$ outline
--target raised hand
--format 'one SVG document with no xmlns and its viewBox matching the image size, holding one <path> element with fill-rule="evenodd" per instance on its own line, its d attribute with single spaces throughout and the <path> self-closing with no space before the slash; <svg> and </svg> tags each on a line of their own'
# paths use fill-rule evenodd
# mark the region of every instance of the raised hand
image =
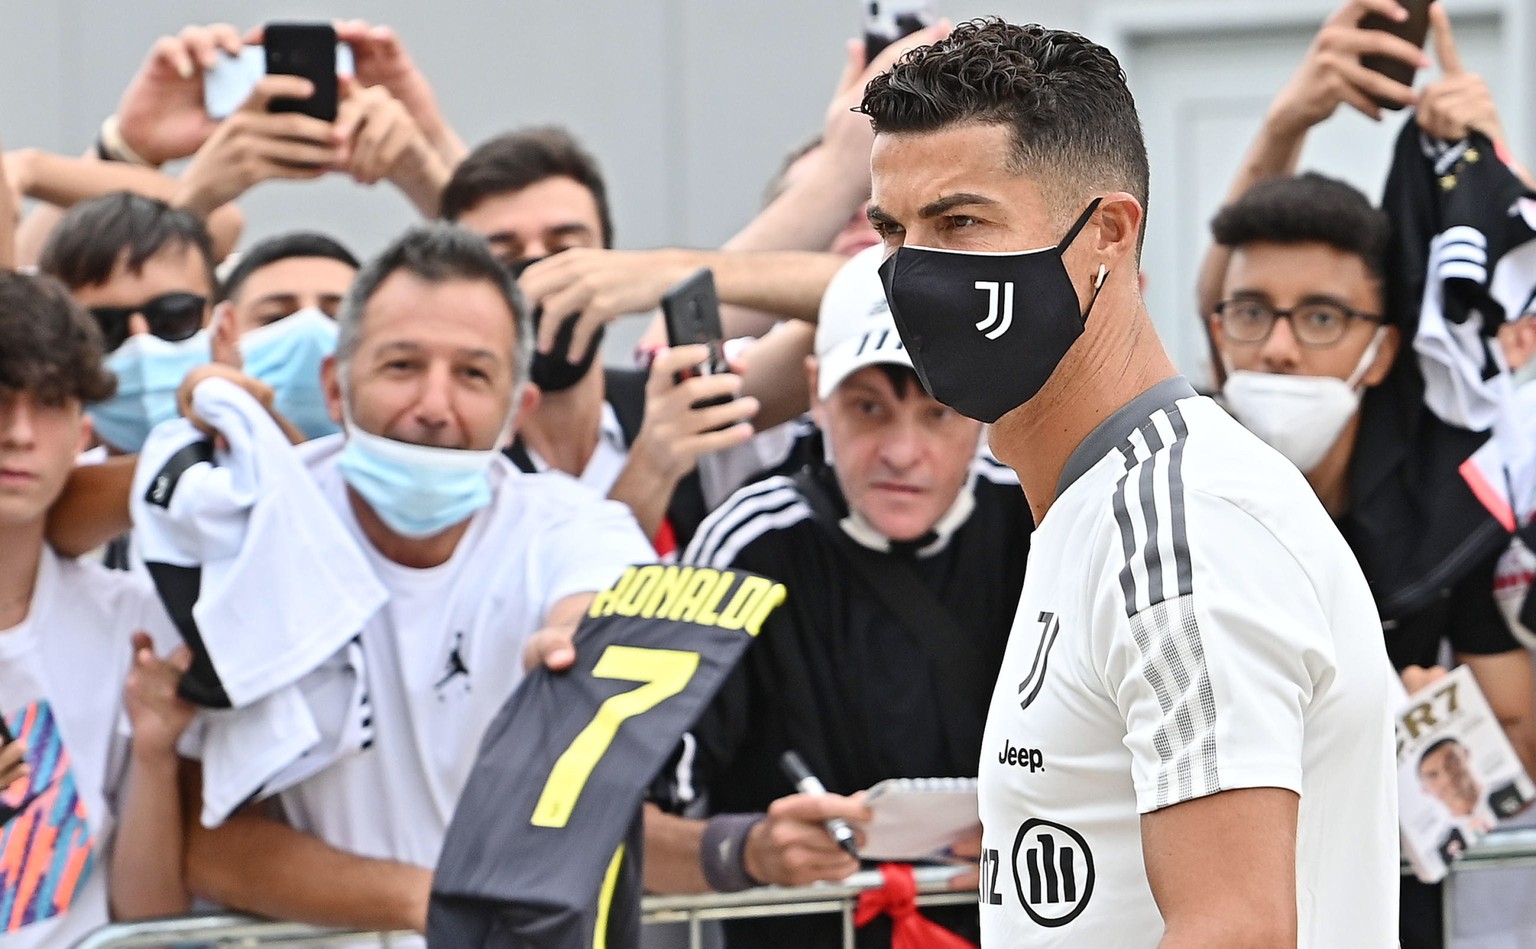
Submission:
<svg viewBox="0 0 1536 949">
<path fill-rule="evenodd" d="M 204 216 L 236 198 L 260 182 L 273 179 L 308 180 L 320 177 L 341 162 L 346 132 L 340 126 L 297 112 L 268 112 L 272 98 L 306 98 L 314 92 L 311 82 L 299 76 L 269 75 L 262 79 L 242 107 L 218 125 L 179 179 L 176 203 Z"/>
<path fill-rule="evenodd" d="M 451 170 L 429 141 L 403 102 L 382 85 L 364 86 L 349 78 L 342 83 L 337 126 L 341 135 L 345 136 L 345 153 L 340 168 L 362 184 L 372 185 L 386 178 L 397 185 L 426 217 L 436 217 L 442 188 L 446 186 Z"/>
<path fill-rule="evenodd" d="M 187 26 L 175 36 L 158 39 L 146 59 L 123 93 L 117 108 L 118 127 L 125 144 L 144 160 L 156 165 L 197 152 L 219 124 L 206 113 L 204 102 L 203 71 L 217 63 L 220 50 L 236 56 L 243 45 L 239 33 L 227 23 L 207 26 Z"/>
<path fill-rule="evenodd" d="M 1270 107 L 1270 122 L 1283 126 L 1291 133 L 1301 133 L 1332 116 L 1341 104 L 1347 104 L 1374 120 L 1380 120 L 1381 110 L 1372 97 L 1381 97 L 1407 106 L 1415 102 L 1414 90 L 1362 65 L 1359 57 L 1372 54 L 1392 57 L 1422 69 L 1430 64 L 1426 55 L 1411 43 L 1380 30 L 1361 29 L 1360 22 L 1368 13 L 1378 13 L 1400 22 L 1409 14 L 1394 0 L 1350 0 L 1326 20 L 1297 71 Z"/>
<path fill-rule="evenodd" d="M 131 723 L 133 748 L 135 755 L 174 756 L 177 742 L 196 714 L 196 707 L 179 697 L 176 690 L 181 677 L 191 665 L 191 654 L 185 645 L 178 646 L 164 659 L 156 655 L 151 638 L 143 631 L 133 633 L 133 660 L 124 688 L 124 705 Z"/>
<path fill-rule="evenodd" d="M 1435 53 L 1442 70 L 1442 77 L 1423 89 L 1416 115 L 1419 126 L 1432 137 L 1449 142 L 1460 141 L 1475 129 L 1496 142 L 1504 142 L 1504 131 L 1490 91 L 1482 77 L 1465 69 L 1455 42 L 1449 16 L 1440 3 L 1431 3 L 1430 18 L 1434 36 Z"/>
</svg>

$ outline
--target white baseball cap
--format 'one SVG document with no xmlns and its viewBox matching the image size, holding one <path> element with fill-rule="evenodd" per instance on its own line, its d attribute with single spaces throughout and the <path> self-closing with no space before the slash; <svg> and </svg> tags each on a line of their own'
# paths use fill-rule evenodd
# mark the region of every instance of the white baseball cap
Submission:
<svg viewBox="0 0 1536 949">
<path fill-rule="evenodd" d="M 818 397 L 824 400 L 851 374 L 869 365 L 888 364 L 912 367 L 912 362 L 894 323 L 878 271 L 884 255 L 884 246 L 876 245 L 857 253 L 834 275 L 824 294 L 820 305 L 814 348 L 818 361 Z"/>
</svg>

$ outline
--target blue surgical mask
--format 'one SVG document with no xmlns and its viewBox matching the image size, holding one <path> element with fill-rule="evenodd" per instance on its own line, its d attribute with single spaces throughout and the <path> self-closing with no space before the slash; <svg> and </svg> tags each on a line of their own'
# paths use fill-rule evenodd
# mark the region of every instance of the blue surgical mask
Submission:
<svg viewBox="0 0 1536 949">
<path fill-rule="evenodd" d="M 239 342 L 245 373 L 271 386 L 275 393 L 274 407 L 310 439 L 337 433 L 341 428 L 330 418 L 321 379 L 322 362 L 335 351 L 338 335 L 337 322 L 317 308 L 309 307 L 242 335 Z"/>
<path fill-rule="evenodd" d="M 141 450 L 152 427 L 179 416 L 176 397 L 179 386 L 191 370 L 212 360 L 209 338 L 206 329 L 185 340 L 174 342 L 147 334 L 132 335 L 106 358 L 105 366 L 117 376 L 118 386 L 114 397 L 89 409 L 95 431 L 102 441 L 119 450 L 131 453 Z"/>
<path fill-rule="evenodd" d="M 368 433 L 348 419 L 346 442 L 338 459 L 338 467 L 345 480 L 392 531 L 407 538 L 420 539 L 433 536 L 465 520 L 492 501 L 488 471 L 499 453 L 497 448 L 483 451 L 422 446 Z"/>
</svg>

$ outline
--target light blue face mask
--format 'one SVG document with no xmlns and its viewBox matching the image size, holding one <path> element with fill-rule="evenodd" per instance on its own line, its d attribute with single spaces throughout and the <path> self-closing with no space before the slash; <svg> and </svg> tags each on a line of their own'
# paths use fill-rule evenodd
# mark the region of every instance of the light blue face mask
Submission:
<svg viewBox="0 0 1536 949">
<path fill-rule="evenodd" d="M 497 448 L 483 451 L 422 446 L 367 433 L 349 419 L 347 427 L 347 440 L 337 462 L 345 482 L 357 491 L 385 524 L 396 533 L 407 538 L 420 539 L 433 536 L 465 520 L 490 503 L 492 497 L 488 472 L 498 453 Z"/>
<path fill-rule="evenodd" d="M 275 322 L 243 334 L 239 340 L 245 374 L 262 381 L 275 390 L 275 409 L 312 439 L 336 433 L 341 429 L 330 418 L 321 379 L 321 367 L 324 359 L 334 353 L 338 336 L 337 322 L 316 307 L 300 310 Z"/>
<path fill-rule="evenodd" d="M 130 453 L 141 451 L 152 427 L 179 416 L 175 395 L 181 383 L 191 370 L 211 361 L 209 336 L 205 329 L 185 340 L 174 343 L 149 334 L 132 335 L 105 359 L 105 366 L 117 376 L 118 389 L 112 400 L 92 406 L 89 411 L 97 436 L 111 447 Z"/>
</svg>

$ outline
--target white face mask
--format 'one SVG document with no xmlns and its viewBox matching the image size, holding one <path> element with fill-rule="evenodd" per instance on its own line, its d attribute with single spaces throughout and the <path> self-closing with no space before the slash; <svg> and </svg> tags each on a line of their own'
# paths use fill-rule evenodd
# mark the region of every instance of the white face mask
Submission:
<svg viewBox="0 0 1536 949">
<path fill-rule="evenodd" d="M 1223 389 L 1223 396 L 1229 410 L 1239 422 L 1287 458 L 1304 474 L 1315 468 L 1337 441 L 1344 428 L 1357 412 L 1362 394 L 1358 384 L 1376 358 L 1387 328 L 1380 327 L 1348 379 L 1325 376 L 1308 376 L 1241 370 L 1230 371 Z"/>
</svg>

